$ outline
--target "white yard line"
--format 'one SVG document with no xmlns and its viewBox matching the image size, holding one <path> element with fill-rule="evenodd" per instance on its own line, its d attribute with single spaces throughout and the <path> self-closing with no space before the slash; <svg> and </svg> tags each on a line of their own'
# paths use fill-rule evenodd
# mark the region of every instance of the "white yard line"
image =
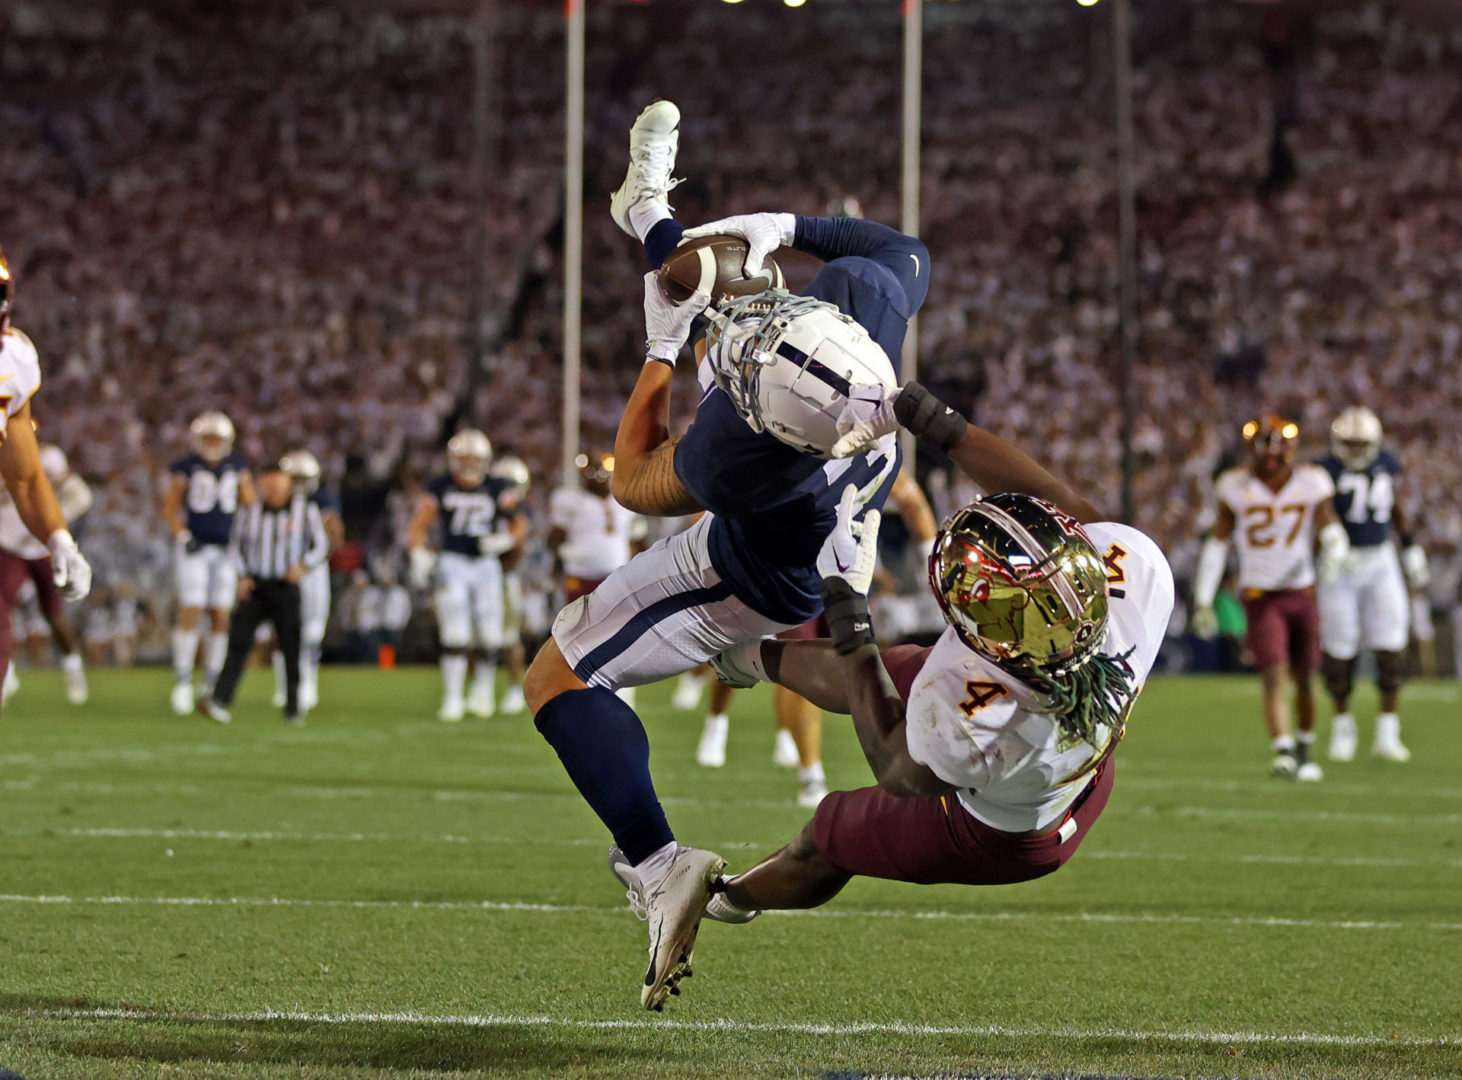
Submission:
<svg viewBox="0 0 1462 1080">
<path fill-rule="evenodd" d="M 775 918 L 940 920 L 986 922 L 1030 922 L 1221 926 L 1373 931 L 1403 929 L 1449 931 L 1462 931 L 1462 923 L 1299 919 L 1275 917 L 1201 916 L 1142 913 L 1118 914 L 1097 913 L 904 911 L 894 910 L 818 909 L 766 913 Z M 267 897 L 158 897 L 112 896 L 78 897 L 55 894 L 26 895 L 0 894 L 0 904 L 35 905 L 65 905 L 389 909 L 462 911 L 623 914 L 628 908 L 581 905 L 542 904 L 516 901 L 431 901 L 322 899 Z"/>
<path fill-rule="evenodd" d="M 320 1013 L 274 1010 L 234 1013 L 213 1013 L 131 1009 L 35 1009 L 0 1013 L 4 1015 L 63 1020 L 127 1020 L 149 1022 L 277 1023 L 335 1025 L 404 1025 L 485 1028 L 504 1027 L 591 1030 L 650 1030 L 662 1032 L 851 1036 L 873 1034 L 921 1037 L 976 1037 L 1143 1041 L 1210 1044 L 1337 1046 L 1342 1047 L 1396 1046 L 1419 1048 L 1448 1048 L 1462 1045 L 1462 1040 L 1446 1037 L 1301 1033 L 1277 1034 L 1250 1031 L 1220 1032 L 1194 1030 L 1138 1030 L 1115 1028 L 1082 1029 L 1067 1026 L 943 1025 L 897 1021 L 766 1023 L 725 1019 L 701 1021 L 651 1018 L 602 1020 L 585 1020 L 537 1015 L 436 1015 L 420 1013 Z"/>
</svg>

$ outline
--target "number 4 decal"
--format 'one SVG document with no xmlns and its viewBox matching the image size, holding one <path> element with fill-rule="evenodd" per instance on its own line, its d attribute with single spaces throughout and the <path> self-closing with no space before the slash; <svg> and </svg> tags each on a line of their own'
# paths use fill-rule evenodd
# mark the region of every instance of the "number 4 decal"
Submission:
<svg viewBox="0 0 1462 1080">
<path fill-rule="evenodd" d="M 986 707 L 998 698 L 1008 694 L 1007 688 L 999 682 L 981 681 L 970 680 L 966 684 L 966 693 L 970 696 L 960 703 L 959 707 L 966 717 L 972 717 L 975 712 Z"/>
</svg>

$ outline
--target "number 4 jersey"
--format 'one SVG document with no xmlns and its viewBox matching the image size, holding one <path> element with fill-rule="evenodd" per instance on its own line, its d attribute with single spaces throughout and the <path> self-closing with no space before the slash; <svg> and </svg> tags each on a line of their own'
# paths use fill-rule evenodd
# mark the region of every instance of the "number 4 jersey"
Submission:
<svg viewBox="0 0 1462 1080">
<path fill-rule="evenodd" d="M 1241 589 L 1268 591 L 1302 589 L 1315 584 L 1315 520 L 1319 506 L 1336 493 L 1328 472 L 1313 464 L 1296 465 L 1286 483 L 1276 493 L 1248 468 L 1234 468 L 1220 475 L 1216 485 L 1217 499 L 1233 513 L 1235 521 L 1233 538 L 1238 554 L 1238 584 Z"/>
<path fill-rule="evenodd" d="M 1020 833 L 1054 826 L 1092 780 L 1103 757 L 1113 748 L 1111 732 L 1100 747 L 1064 735 L 1053 716 L 1044 711 L 1048 698 L 968 648 L 952 628 L 947 628 L 931 650 L 912 684 L 906 708 L 906 736 L 910 756 L 959 789 L 958 800 L 976 818 L 1001 831 Z M 1128 525 L 1104 522 L 1083 526 L 1106 565 L 1109 601 L 1107 635 L 1100 652 L 1111 657 L 1123 657 L 1135 698 L 1153 664 L 1168 627 L 1174 601 L 1173 575 L 1156 542 Z"/>
<path fill-rule="evenodd" d="M 194 544 L 223 546 L 229 543 L 234 517 L 239 505 L 239 489 L 242 478 L 248 471 L 248 461 L 242 454 L 230 453 L 216 463 L 209 462 L 196 452 L 172 464 L 170 472 L 186 481 L 183 503 L 186 519 L 186 526 Z"/>
</svg>

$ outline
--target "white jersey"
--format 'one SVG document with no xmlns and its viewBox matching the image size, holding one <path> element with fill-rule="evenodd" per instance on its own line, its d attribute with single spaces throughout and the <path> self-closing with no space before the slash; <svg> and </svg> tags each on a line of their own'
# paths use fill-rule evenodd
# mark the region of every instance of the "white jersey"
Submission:
<svg viewBox="0 0 1462 1080">
<path fill-rule="evenodd" d="M 25 560 L 43 559 L 49 556 L 49 550 L 44 542 L 34 536 L 23 522 L 7 488 L 0 480 L 0 549 Z M 40 447 L 40 456 L 42 469 L 54 488 L 58 488 L 70 475 L 69 463 L 64 452 L 57 446 L 47 444 Z"/>
<path fill-rule="evenodd" d="M 1324 469 L 1314 464 L 1300 464 L 1277 493 L 1247 468 L 1234 468 L 1220 475 L 1216 485 L 1217 498 L 1232 511 L 1235 521 L 1233 540 L 1238 552 L 1238 587 L 1264 591 L 1308 588 L 1315 583 L 1314 551 L 1317 507 L 1335 494 L 1334 482 Z"/>
<path fill-rule="evenodd" d="M 647 535 L 644 520 L 609 496 L 600 497 L 581 489 L 559 488 L 551 494 L 549 504 L 549 525 L 562 529 L 567 536 L 559 550 L 565 575 L 599 581 L 631 560 L 631 542 Z"/>
<path fill-rule="evenodd" d="M 1110 737 L 1099 747 L 1063 736 L 1053 716 L 1042 711 L 1048 698 L 968 648 L 952 628 L 944 630 L 912 684 L 906 709 L 906 736 L 910 756 L 957 789 L 961 805 L 978 820 L 1005 832 L 1022 833 L 1055 825 L 1094 777 L 1096 765 L 1110 748 Z M 1154 541 L 1129 525 L 1105 522 L 1083 526 L 1107 566 L 1109 605 L 1107 636 L 1101 651 L 1110 658 L 1124 656 L 1134 690 L 1140 690 L 1164 640 L 1174 602 L 1172 569 Z"/>
<path fill-rule="evenodd" d="M 10 420 L 26 405 L 39 388 L 41 381 L 38 353 L 30 339 L 23 333 L 11 326 L 0 338 L 0 437 L 8 433 Z"/>
</svg>

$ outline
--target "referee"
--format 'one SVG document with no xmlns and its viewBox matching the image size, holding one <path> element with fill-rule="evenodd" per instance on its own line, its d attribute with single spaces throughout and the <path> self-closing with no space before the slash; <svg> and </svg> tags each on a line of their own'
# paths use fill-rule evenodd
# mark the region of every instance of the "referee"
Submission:
<svg viewBox="0 0 1462 1080">
<path fill-rule="evenodd" d="M 230 621 L 227 658 L 212 691 L 198 701 L 198 712 L 222 724 L 232 720 L 229 708 L 261 622 L 271 620 L 286 666 L 286 701 L 283 717 L 287 724 L 304 723 L 298 700 L 301 629 L 301 592 L 299 584 L 307 570 L 322 564 L 327 559 L 329 543 L 318 506 L 303 492 L 296 493 L 290 476 L 277 464 L 257 478 L 258 501 L 236 514 L 231 547 L 240 572 L 239 599 Z"/>
</svg>

